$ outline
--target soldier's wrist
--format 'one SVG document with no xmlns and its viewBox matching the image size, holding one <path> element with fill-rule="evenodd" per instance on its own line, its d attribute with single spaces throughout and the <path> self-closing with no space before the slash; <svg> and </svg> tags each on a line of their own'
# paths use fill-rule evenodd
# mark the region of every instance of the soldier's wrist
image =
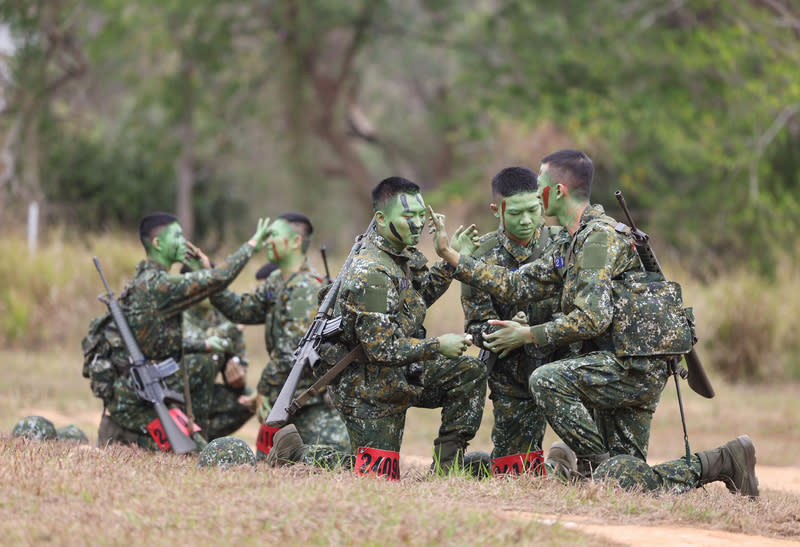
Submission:
<svg viewBox="0 0 800 547">
<path fill-rule="evenodd" d="M 530 327 L 529 328 L 531 343 L 537 347 L 541 347 L 548 344 L 546 332 L 545 328 L 546 324 L 541 324 Z"/>
</svg>

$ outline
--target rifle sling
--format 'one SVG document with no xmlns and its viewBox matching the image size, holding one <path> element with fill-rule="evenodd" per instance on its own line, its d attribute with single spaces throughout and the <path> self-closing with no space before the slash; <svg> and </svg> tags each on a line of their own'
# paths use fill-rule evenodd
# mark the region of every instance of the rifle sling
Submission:
<svg viewBox="0 0 800 547">
<path fill-rule="evenodd" d="M 362 344 L 359 343 L 356 347 L 347 354 L 338 362 L 334 365 L 311 386 L 291 402 L 292 415 L 304 405 L 323 388 L 329 384 L 351 363 L 361 358 L 367 359 Z"/>
</svg>

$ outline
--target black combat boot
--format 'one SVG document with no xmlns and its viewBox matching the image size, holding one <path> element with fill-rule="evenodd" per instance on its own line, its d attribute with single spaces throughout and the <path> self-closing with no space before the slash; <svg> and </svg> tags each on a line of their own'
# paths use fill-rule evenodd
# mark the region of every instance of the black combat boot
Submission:
<svg viewBox="0 0 800 547">
<path fill-rule="evenodd" d="M 434 440 L 434 452 L 433 461 L 431 465 L 430 472 L 437 475 L 448 475 L 451 469 L 464 469 L 464 456 L 467 444 L 459 435 L 451 435 L 450 436 L 440 437 Z"/>
<path fill-rule="evenodd" d="M 730 492 L 750 497 L 759 497 L 758 482 L 755 472 L 756 457 L 754 445 L 748 435 L 743 435 L 717 448 L 697 453 L 701 463 L 702 469 L 700 483 L 705 484 L 716 481 L 723 481 Z"/>
<path fill-rule="evenodd" d="M 294 463 L 304 443 L 300 435 L 292 423 L 281 428 L 275 435 L 273 439 L 273 445 L 266 457 L 266 463 L 271 467 L 277 467 L 287 465 Z"/>
</svg>

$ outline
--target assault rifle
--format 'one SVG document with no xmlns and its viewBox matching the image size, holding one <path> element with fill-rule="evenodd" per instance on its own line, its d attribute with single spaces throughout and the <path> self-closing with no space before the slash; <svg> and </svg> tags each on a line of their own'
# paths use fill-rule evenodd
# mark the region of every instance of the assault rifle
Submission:
<svg viewBox="0 0 800 547">
<path fill-rule="evenodd" d="M 326 284 L 331 284 L 333 280 L 330 275 L 327 258 L 327 250 L 325 246 L 322 246 L 320 249 L 321 257 L 323 262 L 325 273 L 324 280 Z"/>
<path fill-rule="evenodd" d="M 649 243 L 649 235 L 637 228 L 629 211 L 621 191 L 616 191 L 615 195 L 618 200 L 632 230 L 634 244 L 641 261 L 646 271 L 659 274 L 662 278 L 666 279 L 659 263 Z M 694 347 L 684 356 L 688 371 L 688 383 L 691 389 L 702 396 L 708 398 L 714 398 L 715 392 Z"/>
<path fill-rule="evenodd" d="M 325 374 L 311 387 L 298 397 L 293 397 L 301 378 L 307 367 L 313 369 L 320 359 L 318 350 L 323 341 L 341 333 L 341 316 L 333 318 L 333 310 L 344 275 L 348 271 L 353 258 L 358 254 L 364 239 L 373 229 L 375 222 L 374 217 L 366 231 L 358 236 L 342 268 L 325 296 L 314 319 L 295 350 L 292 368 L 265 422 L 269 427 L 281 427 L 314 395 L 336 375 L 331 373 L 336 369 L 336 374 L 350 362 L 358 358 L 362 351 L 360 344 L 332 369 Z"/>
<path fill-rule="evenodd" d="M 96 256 L 93 260 L 102 280 L 107 293 L 97 298 L 106 305 L 117 326 L 119 332 L 128 352 L 131 366 L 129 371 L 133 386 L 140 398 L 153 404 L 154 408 L 173 451 L 179 454 L 189 453 L 196 450 L 196 445 L 190 438 L 179 429 L 166 407 L 165 399 L 170 399 L 180 403 L 184 403 L 184 397 L 166 387 L 163 379 L 179 371 L 179 364 L 171 358 L 156 364 L 147 362 L 130 328 L 119 304 L 109 286 Z"/>
</svg>

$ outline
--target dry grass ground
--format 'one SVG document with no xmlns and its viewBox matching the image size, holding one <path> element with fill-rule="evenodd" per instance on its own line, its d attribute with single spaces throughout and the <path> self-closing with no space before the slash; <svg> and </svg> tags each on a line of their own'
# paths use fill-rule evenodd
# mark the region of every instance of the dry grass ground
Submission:
<svg viewBox="0 0 800 547">
<path fill-rule="evenodd" d="M 19 330 L 17 342 L 0 350 L 4 368 L 0 388 L 0 545 L 157 544 L 255 544 L 267 541 L 282 544 L 428 545 L 485 544 L 668 544 L 673 543 L 774 545 L 800 537 L 800 496 L 791 483 L 800 466 L 800 383 L 728 384 L 712 371 L 717 397 L 709 401 L 694 394 L 681 382 L 692 449 L 712 448 L 744 432 L 753 437 L 762 469 L 762 497 L 755 503 L 733 496 L 718 484 L 680 496 L 631 494 L 597 483 L 577 487 L 533 479 L 475 481 L 459 478 L 428 480 L 424 475 L 438 424 L 437 411 L 410 410 L 402 450 L 402 481 L 393 483 L 301 468 L 215 471 L 195 468 L 195 459 L 120 447 L 102 450 L 56 443 L 29 443 L 6 435 L 23 415 L 42 414 L 58 427 L 74 423 L 95 439 L 101 406 L 80 374 L 81 360 L 79 342 L 89 319 L 104 309 L 94 298 L 101 288 L 90 261 L 92 254 L 108 257 L 104 262 L 112 285 L 119 288 L 135 266 L 135 244 L 103 237 L 84 248 L 54 248 L 27 273 L 18 271 L 0 292 L 10 316 L 21 325 L 27 311 L 46 337 Z M 650 451 L 653 462 L 682 456 L 684 448 L 674 384 L 669 382 L 654 420 Z M 461 329 L 458 289 L 454 286 L 432 309 L 426 324 L 433 335 Z M 246 333 L 250 356 L 249 384 L 254 385 L 266 358 L 261 327 L 248 327 Z M 470 449 L 491 450 L 491 406 L 488 402 L 482 425 Z M 253 274 L 262 262 L 255 259 L 233 286 L 238 292 L 254 287 Z M 40 270 L 47 279 L 26 292 L 19 287 Z M 237 434 L 254 446 L 256 426 L 251 423 Z M 548 430 L 545 447 L 556 439 Z M 30 293 L 36 305 L 26 307 Z M 629 535 L 643 526 L 639 536 Z"/>
</svg>

